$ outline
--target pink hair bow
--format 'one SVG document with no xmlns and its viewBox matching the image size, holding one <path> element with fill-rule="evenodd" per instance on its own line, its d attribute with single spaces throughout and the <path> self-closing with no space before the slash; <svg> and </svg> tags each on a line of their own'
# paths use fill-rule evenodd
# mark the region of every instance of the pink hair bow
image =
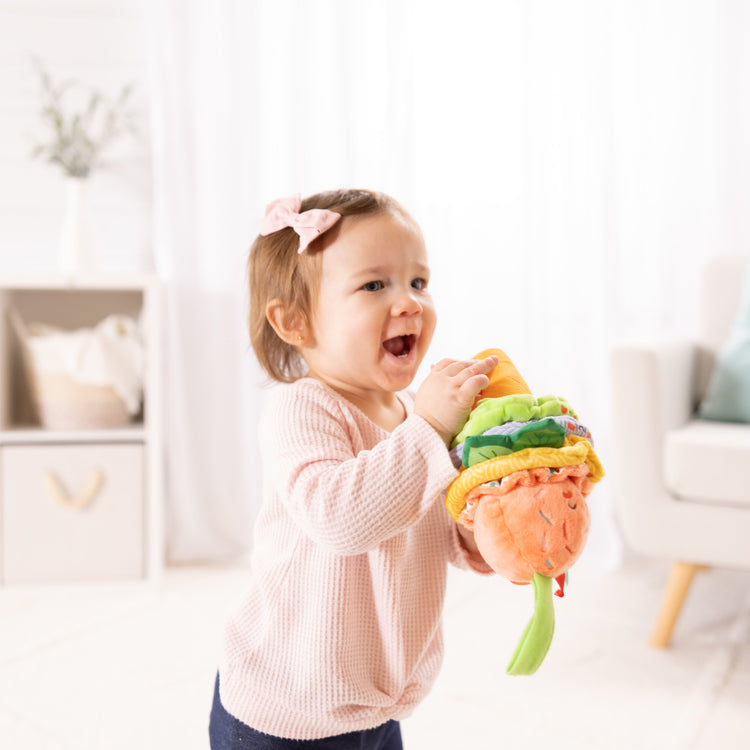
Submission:
<svg viewBox="0 0 750 750">
<path fill-rule="evenodd" d="M 299 194 L 288 198 L 278 199 L 268 204 L 261 226 L 260 235 L 265 236 L 290 226 L 300 237 L 298 253 L 303 253 L 311 242 L 334 225 L 341 218 L 341 214 L 325 209 L 313 209 L 300 213 L 301 203 L 301 198 Z"/>
</svg>

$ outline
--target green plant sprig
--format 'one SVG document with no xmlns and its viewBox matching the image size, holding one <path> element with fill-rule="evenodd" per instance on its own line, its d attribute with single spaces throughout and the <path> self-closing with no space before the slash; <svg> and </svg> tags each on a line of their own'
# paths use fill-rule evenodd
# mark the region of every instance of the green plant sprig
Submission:
<svg viewBox="0 0 750 750">
<path fill-rule="evenodd" d="M 42 99 L 41 118 L 47 129 L 48 137 L 37 145 L 32 152 L 33 158 L 41 158 L 60 167 L 68 177 L 86 178 L 101 162 L 102 153 L 121 137 L 136 132 L 134 112 L 129 107 L 133 88 L 130 84 L 124 86 L 117 98 L 110 101 L 97 91 L 89 88 L 88 101 L 81 111 L 70 113 L 66 111 L 65 96 L 70 90 L 81 85 L 69 80 L 56 85 L 42 65 L 37 61 L 35 62 L 41 85 Z"/>
</svg>

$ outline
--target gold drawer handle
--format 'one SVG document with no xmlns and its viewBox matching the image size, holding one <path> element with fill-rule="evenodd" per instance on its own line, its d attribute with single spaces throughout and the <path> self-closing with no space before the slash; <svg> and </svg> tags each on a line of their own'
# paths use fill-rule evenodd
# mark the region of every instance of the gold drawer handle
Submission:
<svg viewBox="0 0 750 750">
<path fill-rule="evenodd" d="M 97 468 L 93 471 L 87 484 L 82 493 L 75 497 L 72 496 L 62 481 L 52 469 L 46 469 L 44 476 L 44 481 L 48 494 L 55 503 L 67 509 L 74 510 L 81 510 L 90 505 L 101 488 L 104 481 L 104 473 Z"/>
</svg>

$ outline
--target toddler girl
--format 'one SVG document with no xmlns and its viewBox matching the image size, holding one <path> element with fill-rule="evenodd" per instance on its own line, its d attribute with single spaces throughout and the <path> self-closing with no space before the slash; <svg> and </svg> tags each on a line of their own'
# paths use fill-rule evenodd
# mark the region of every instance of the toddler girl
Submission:
<svg viewBox="0 0 750 750">
<path fill-rule="evenodd" d="M 413 396 L 406 392 L 430 343 L 437 318 L 428 288 L 429 270 L 423 235 L 412 217 L 391 197 L 367 191 L 338 191 L 272 202 L 249 257 L 251 343 L 261 364 L 274 380 L 292 384 L 278 390 L 260 425 L 264 469 L 263 504 L 256 525 L 250 588 L 226 624 L 210 726 L 211 748 L 402 748 L 399 724 L 425 696 L 439 671 L 443 651 L 441 617 L 448 562 L 489 574 L 469 532 L 451 520 L 440 497 L 457 473 L 446 449 L 498 359 L 438 362 Z"/>
</svg>

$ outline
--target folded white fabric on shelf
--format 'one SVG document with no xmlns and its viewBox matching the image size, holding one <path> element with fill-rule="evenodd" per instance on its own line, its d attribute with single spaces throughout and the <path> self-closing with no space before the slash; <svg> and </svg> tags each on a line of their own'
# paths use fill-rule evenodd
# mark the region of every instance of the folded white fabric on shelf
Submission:
<svg viewBox="0 0 750 750">
<path fill-rule="evenodd" d="M 130 414 L 136 414 L 139 410 L 142 396 L 144 356 L 142 339 L 138 324 L 132 317 L 113 314 L 105 318 L 93 328 L 68 331 L 41 324 L 29 324 L 27 342 L 36 372 L 63 373 L 79 383 L 111 387 L 122 400 Z"/>
</svg>

